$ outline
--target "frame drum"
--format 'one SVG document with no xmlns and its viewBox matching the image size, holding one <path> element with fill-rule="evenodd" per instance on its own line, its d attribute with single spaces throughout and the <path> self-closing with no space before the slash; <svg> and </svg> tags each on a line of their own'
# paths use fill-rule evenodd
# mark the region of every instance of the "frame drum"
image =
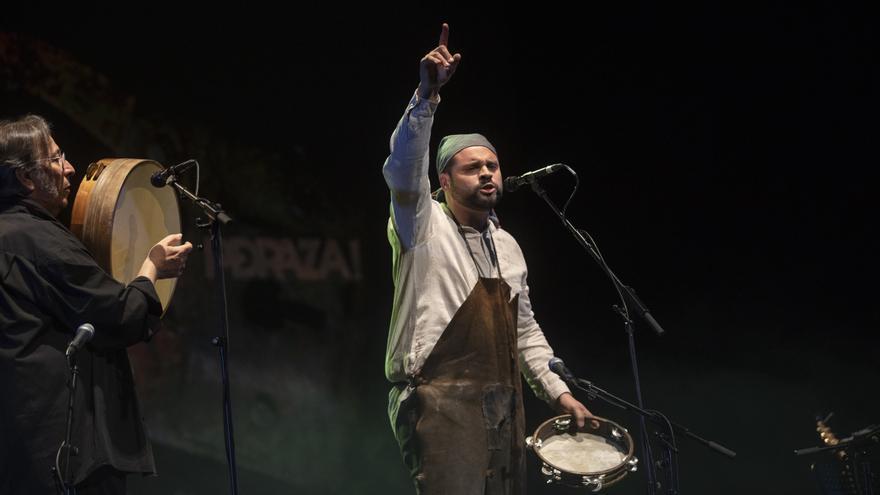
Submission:
<svg viewBox="0 0 880 495">
<path fill-rule="evenodd" d="M 638 460 L 634 455 L 634 445 L 631 437 L 625 428 L 610 420 L 598 417 L 589 419 L 584 427 L 579 429 L 570 415 L 562 415 L 550 419 L 541 424 L 532 436 L 526 438 L 526 446 L 536 454 L 541 463 L 541 473 L 546 483 L 586 489 L 597 492 L 618 482 L 630 472 L 636 471 Z M 595 419 L 600 425 L 598 429 L 594 429 L 589 426 L 591 419 Z"/>
<path fill-rule="evenodd" d="M 127 284 L 136 277 L 151 247 L 168 235 L 181 232 L 180 210 L 177 196 L 172 187 L 157 188 L 151 185 L 150 178 L 152 174 L 165 168 L 155 161 L 139 159 L 106 158 L 93 163 L 89 166 L 77 192 L 71 216 L 71 230 L 85 245 L 93 255 L 100 266 L 119 282 Z M 156 287 L 164 312 L 168 307 L 176 285 L 177 278 L 157 280 Z"/>
</svg>

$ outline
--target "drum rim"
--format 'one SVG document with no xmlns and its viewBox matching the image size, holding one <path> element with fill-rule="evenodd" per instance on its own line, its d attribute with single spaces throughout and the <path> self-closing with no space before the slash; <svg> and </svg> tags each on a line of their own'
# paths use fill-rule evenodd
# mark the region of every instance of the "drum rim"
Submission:
<svg viewBox="0 0 880 495">
<path fill-rule="evenodd" d="M 546 458 L 541 452 L 541 447 L 531 449 L 542 462 L 564 473 L 575 476 L 583 476 L 596 477 L 618 473 L 628 465 L 630 461 L 634 456 L 634 442 L 627 429 L 612 420 L 601 417 L 588 418 L 588 422 L 593 419 L 610 424 L 610 425 L 618 428 L 624 435 L 628 447 L 626 455 L 620 463 L 612 468 L 600 471 L 592 471 L 588 472 L 563 469 Z M 542 440 L 539 434 L 548 429 L 553 428 L 553 422 L 563 419 L 575 419 L 569 414 L 565 414 L 552 417 L 540 424 L 536 429 L 532 437 L 535 442 Z"/>
</svg>

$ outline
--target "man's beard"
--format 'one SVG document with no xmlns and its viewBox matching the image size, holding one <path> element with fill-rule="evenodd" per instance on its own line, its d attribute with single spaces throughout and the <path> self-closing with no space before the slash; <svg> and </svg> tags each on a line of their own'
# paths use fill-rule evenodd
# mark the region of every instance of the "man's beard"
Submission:
<svg viewBox="0 0 880 495">
<path fill-rule="evenodd" d="M 43 197 L 41 201 L 48 201 L 50 203 L 43 205 L 55 215 L 65 206 L 64 201 L 64 193 L 61 187 L 44 169 L 38 169 L 31 176 L 35 186 L 35 192 L 39 192 Z"/>
<path fill-rule="evenodd" d="M 482 183 L 479 187 L 474 190 L 468 191 L 460 191 L 450 177 L 450 181 L 452 196 L 455 201 L 464 206 L 474 210 L 491 211 L 500 201 L 502 197 L 502 190 L 500 186 L 496 185 L 495 194 L 488 196 L 481 193 L 479 189 L 487 183 Z"/>
<path fill-rule="evenodd" d="M 37 168 L 30 176 L 35 183 L 36 190 L 54 197 L 60 196 L 60 190 L 58 184 L 54 182 L 47 172 L 47 171 L 41 168 Z"/>
</svg>

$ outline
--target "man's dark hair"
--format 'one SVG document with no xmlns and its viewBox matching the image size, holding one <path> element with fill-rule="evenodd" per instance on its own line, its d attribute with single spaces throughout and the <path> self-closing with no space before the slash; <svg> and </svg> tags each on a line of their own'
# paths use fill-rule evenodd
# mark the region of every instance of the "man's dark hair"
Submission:
<svg viewBox="0 0 880 495">
<path fill-rule="evenodd" d="M 49 144 L 51 136 L 51 128 L 49 123 L 42 117 L 35 115 L 26 115 L 17 119 L 0 121 L 0 199 L 28 196 L 29 192 L 20 182 L 15 175 L 16 169 L 22 169 L 27 174 L 33 174 L 39 170 L 39 161 L 49 157 Z"/>
</svg>

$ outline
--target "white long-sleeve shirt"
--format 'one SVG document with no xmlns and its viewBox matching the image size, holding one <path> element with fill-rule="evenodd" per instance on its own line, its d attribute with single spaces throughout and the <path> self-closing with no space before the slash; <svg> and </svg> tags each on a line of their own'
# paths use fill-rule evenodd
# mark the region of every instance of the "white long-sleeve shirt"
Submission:
<svg viewBox="0 0 880 495">
<path fill-rule="evenodd" d="M 465 242 L 454 219 L 450 216 L 446 207 L 431 198 L 429 175 L 429 143 L 433 116 L 439 101 L 421 99 L 417 94 L 412 98 L 391 139 L 391 152 L 383 167 L 383 173 L 391 193 L 391 215 L 388 226 L 388 237 L 393 253 L 394 302 L 386 353 L 386 376 L 391 382 L 402 383 L 419 372 L 444 330 L 476 284 L 480 275 L 471 254 L 479 260 L 481 265 L 493 265 L 486 257 L 485 249 L 473 249 L 474 241 L 486 237 L 470 227 L 462 227 L 470 242 Z M 534 317 L 528 294 L 527 267 L 519 245 L 511 235 L 499 227 L 492 219 L 487 228 L 494 244 L 502 276 L 511 289 L 511 299 L 518 295 L 518 345 L 520 369 L 536 395 L 549 403 L 569 390 L 563 381 L 548 369 L 548 362 L 554 355 Z M 484 269 L 484 276 L 497 277 L 497 272 L 490 274 Z"/>
</svg>

